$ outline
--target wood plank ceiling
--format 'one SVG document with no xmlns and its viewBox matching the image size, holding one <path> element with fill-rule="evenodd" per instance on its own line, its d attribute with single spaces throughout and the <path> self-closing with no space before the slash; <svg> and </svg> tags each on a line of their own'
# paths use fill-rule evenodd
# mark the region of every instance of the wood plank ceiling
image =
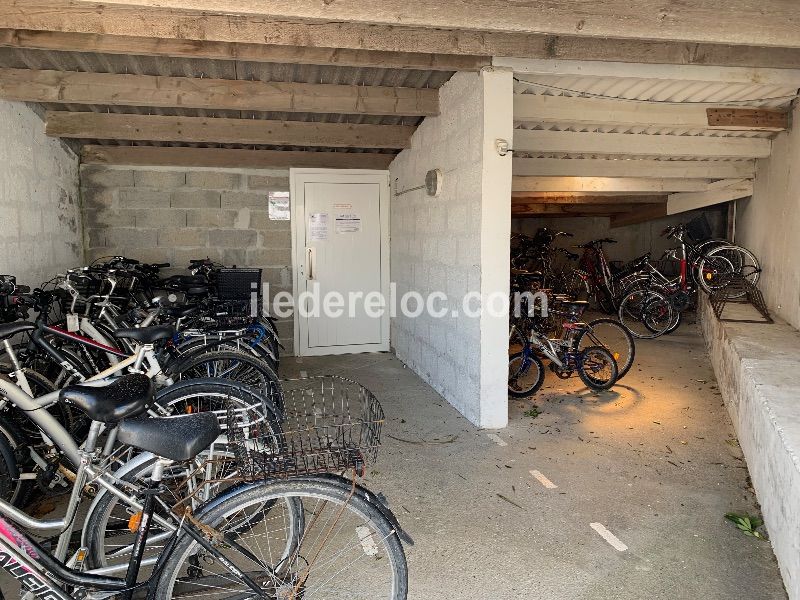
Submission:
<svg viewBox="0 0 800 600">
<path fill-rule="evenodd" d="M 677 66 L 524 59 L 498 59 L 494 63 L 515 69 L 512 215 L 518 217 L 563 216 L 610 216 L 612 226 L 631 224 L 751 195 L 756 159 L 770 157 L 773 136 L 790 128 L 789 110 L 800 89 L 800 69 Z"/>
<path fill-rule="evenodd" d="M 438 114 L 438 89 L 457 69 L 476 70 L 490 62 L 483 57 L 207 42 L 188 42 L 129 37 L 2 29 L 0 33 L 0 99 L 38 102 L 46 109 L 46 134 L 75 140 L 81 145 L 83 162 L 221 166 L 310 166 L 354 168 L 386 168 L 396 153 L 408 146 L 411 135 L 424 117 Z"/>
<path fill-rule="evenodd" d="M 766 33 L 751 26 L 771 11 L 756 11 L 745 28 L 710 27 L 684 7 L 670 18 L 672 27 L 682 18 L 682 36 L 640 13 L 646 9 L 620 1 L 619 13 L 597 7 L 588 10 L 585 27 L 562 29 L 558 19 L 573 12 L 568 5 L 546 14 L 534 6 L 523 9 L 527 20 L 501 2 L 474 2 L 474 12 L 452 0 L 435 6 L 415 1 L 406 5 L 404 24 L 378 18 L 389 6 L 348 15 L 338 2 L 323 9 L 338 18 L 312 17 L 304 11 L 315 3 L 285 2 L 286 14 L 276 4 L 249 3 L 259 9 L 236 14 L 230 3 L 132 1 L 100 3 L 89 0 L 7 0 L 0 4 L 0 98 L 40 102 L 48 112 L 47 133 L 81 142 L 84 161 L 216 166 L 327 166 L 385 168 L 424 117 L 438 114 L 438 89 L 456 71 L 475 71 L 493 64 L 512 68 L 520 80 L 515 91 L 515 204 L 529 214 L 573 214 L 585 205 L 585 212 L 619 215 L 618 205 L 646 207 L 650 215 L 666 210 L 666 196 L 678 193 L 685 206 L 704 194 L 737 194 L 747 190 L 755 158 L 769 155 L 772 135 L 786 127 L 785 103 L 751 105 L 729 99 L 796 93 L 800 46 L 787 41 L 796 30 L 796 15 L 786 14 L 779 27 Z M 704 87 L 718 90 L 712 104 L 696 101 Z M 613 24 L 619 18 L 652 30 L 639 32 Z M 670 89 L 669 101 L 648 105 L 647 92 L 657 100 Z M 514 27 L 499 26 L 511 10 Z M 682 80 L 696 85 L 675 89 Z"/>
</svg>

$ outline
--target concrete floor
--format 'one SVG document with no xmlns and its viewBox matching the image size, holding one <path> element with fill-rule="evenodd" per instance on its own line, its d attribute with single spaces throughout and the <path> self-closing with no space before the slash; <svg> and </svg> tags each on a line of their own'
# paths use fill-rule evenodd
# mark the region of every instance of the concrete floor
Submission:
<svg viewBox="0 0 800 600">
<path fill-rule="evenodd" d="M 411 598 L 508 600 L 518 598 L 577 599 L 634 599 L 717 598 L 778 599 L 786 597 L 769 543 L 745 536 L 722 517 L 726 512 L 758 513 L 747 472 L 696 326 L 684 325 L 676 334 L 638 344 L 637 363 L 624 381 L 607 393 L 592 394 L 576 379 L 563 381 L 550 374 L 534 401 L 511 401 L 509 428 L 495 432 L 476 429 L 392 355 L 382 354 L 284 360 L 284 376 L 335 374 L 351 377 L 371 389 L 383 404 L 387 417 L 381 452 L 367 479 L 368 487 L 386 494 L 395 513 L 417 543 L 408 549 Z M 618 552 L 589 526 L 600 522 L 628 548 Z M 537 470 L 558 487 L 548 490 L 529 471 Z M 536 419 L 523 414 L 535 405 L 542 412 Z"/>
<path fill-rule="evenodd" d="M 727 511 L 758 513 L 757 504 L 701 339 L 694 325 L 684 325 L 676 334 L 637 345 L 637 364 L 620 384 L 608 392 L 593 395 L 576 379 L 563 381 L 549 374 L 544 387 L 532 401 L 511 401 L 509 428 L 495 432 L 476 429 L 392 355 L 380 354 L 298 359 L 287 356 L 282 365 L 283 377 L 332 373 L 353 378 L 374 391 L 388 415 L 381 451 L 365 482 L 371 489 L 385 493 L 395 513 L 417 543 L 407 549 L 410 574 L 410 598 L 430 600 L 594 599 L 782 599 L 786 597 L 769 543 L 740 534 L 723 516 Z M 628 548 L 618 552 L 589 526 L 600 522 Z M 558 487 L 548 490 L 529 471 L 537 470 Z M 0 587 L 11 598 L 9 583 L 0 572 Z M 542 412 L 536 419 L 523 414 L 535 405 Z"/>
</svg>

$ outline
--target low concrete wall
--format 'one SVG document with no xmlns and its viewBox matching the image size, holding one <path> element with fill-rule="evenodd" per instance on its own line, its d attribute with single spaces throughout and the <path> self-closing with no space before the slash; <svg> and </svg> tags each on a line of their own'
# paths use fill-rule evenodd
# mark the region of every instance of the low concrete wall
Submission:
<svg viewBox="0 0 800 600">
<path fill-rule="evenodd" d="M 785 322 L 777 320 L 773 325 L 721 322 L 714 315 L 705 297 L 701 301 L 701 325 L 721 392 L 733 422 L 763 514 L 766 526 L 790 599 L 800 599 L 800 405 L 800 333 Z M 752 307 L 729 304 L 722 315 L 726 318 L 753 318 Z"/>
</svg>

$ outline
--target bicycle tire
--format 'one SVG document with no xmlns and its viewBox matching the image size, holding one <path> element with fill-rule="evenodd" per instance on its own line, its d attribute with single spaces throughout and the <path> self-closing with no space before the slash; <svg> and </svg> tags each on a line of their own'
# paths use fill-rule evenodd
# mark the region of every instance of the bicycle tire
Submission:
<svg viewBox="0 0 800 600">
<path fill-rule="evenodd" d="M 617 363 L 618 369 L 618 380 L 623 378 L 630 371 L 635 359 L 635 341 L 629 330 L 618 320 L 610 318 L 599 318 L 589 322 L 584 330 L 576 338 L 575 347 L 579 349 L 591 346 L 600 346 L 607 349 L 612 355 Z M 601 335 L 596 331 L 600 327 L 611 327 L 617 330 L 626 341 L 627 349 L 620 346 L 622 340 L 604 342 Z M 586 340 L 592 343 L 582 344 Z"/>
<path fill-rule="evenodd" d="M 618 379 L 618 371 L 617 364 L 612 354 L 604 348 L 599 346 L 591 346 L 584 349 L 581 353 L 577 362 L 577 372 L 582 382 L 590 388 L 597 391 L 603 391 L 612 387 Z M 587 370 L 587 363 L 591 360 L 602 360 L 609 370 L 607 377 L 599 378 L 588 371 L 595 368 L 591 365 Z"/>
<path fill-rule="evenodd" d="M 195 378 L 217 378 L 234 380 L 261 389 L 272 383 L 280 382 L 277 374 L 268 363 L 248 353 L 233 351 L 212 351 L 192 354 L 169 367 L 169 371 L 176 379 Z"/>
<path fill-rule="evenodd" d="M 289 479 L 268 481 L 254 485 L 223 500 L 208 510 L 197 515 L 198 521 L 215 529 L 234 522 L 231 516 L 269 499 L 292 498 L 303 504 L 308 524 L 300 539 L 300 546 L 293 561 L 278 563 L 263 553 L 271 554 L 268 539 L 263 535 L 256 546 L 248 545 L 247 535 L 236 535 L 236 541 L 255 554 L 261 565 L 270 565 L 274 574 L 265 578 L 264 585 L 270 585 L 278 597 L 303 597 L 317 574 L 314 570 L 326 545 L 341 535 L 346 543 L 345 550 L 356 554 L 357 573 L 341 566 L 346 557 L 344 550 L 321 560 L 321 566 L 333 563 L 333 575 L 328 571 L 322 571 L 322 585 L 327 586 L 332 583 L 336 586 L 335 597 L 406 600 L 408 591 L 408 569 L 404 551 L 395 528 L 379 509 L 348 489 L 316 481 Z M 164 560 L 160 576 L 155 585 L 155 600 L 167 600 L 173 598 L 177 583 L 182 594 L 191 595 L 191 589 L 207 589 L 207 582 L 215 576 L 211 569 L 215 566 L 226 574 L 216 579 L 221 583 L 234 583 L 218 561 L 213 563 L 199 560 L 192 564 L 187 564 L 202 550 L 192 538 L 184 534 Z M 370 578 L 386 564 L 388 575 L 380 594 L 376 593 Z M 248 559 L 239 552 L 231 561 L 247 571 L 253 563 L 241 564 Z M 335 512 L 328 517 L 318 518 L 330 505 Z M 280 517 L 260 520 L 266 527 L 271 521 L 280 522 Z M 321 533 L 312 531 L 312 524 L 323 525 Z M 325 533 L 326 524 L 333 518 L 334 528 Z M 305 553 L 301 546 L 307 539 L 311 546 Z M 217 546 L 220 553 L 234 548 Z M 187 565 L 195 570 L 184 570 Z M 321 597 L 327 597 L 323 589 Z"/>
<path fill-rule="evenodd" d="M 710 251 L 699 261 L 697 269 L 699 277 L 706 271 L 706 263 L 709 259 L 722 258 L 731 264 L 734 273 L 741 275 L 754 286 L 759 282 L 761 271 L 760 264 L 754 254 L 742 246 L 729 244 L 717 246 Z M 720 286 L 710 286 L 706 280 L 701 277 L 700 285 L 707 293 L 711 293 L 720 287 L 724 287 L 725 283 L 723 279 Z M 742 291 L 736 294 L 729 294 L 729 299 L 741 298 L 746 292 Z M 737 260 L 736 265 L 733 260 Z"/>
<path fill-rule="evenodd" d="M 227 410 L 230 402 L 234 400 L 244 407 L 267 411 L 266 418 L 276 446 L 276 451 L 280 451 L 284 444 L 280 423 L 282 419 L 280 411 L 255 390 L 231 380 L 188 379 L 174 384 L 157 392 L 156 403 L 170 414 L 180 414 L 202 412 L 210 410 L 218 413 L 224 431 L 227 427 Z M 108 520 L 119 501 L 118 497 L 101 488 L 98 499 L 92 503 L 90 511 L 86 518 L 85 529 L 89 535 L 85 541 L 89 549 L 87 560 L 91 568 L 103 567 L 107 566 L 104 541 L 108 536 Z M 127 475 L 127 481 L 134 481 L 137 476 L 142 477 L 152 469 L 152 464 L 145 463 Z M 237 478 L 238 474 L 234 471 L 214 471 L 213 476 L 221 480 Z"/>
<path fill-rule="evenodd" d="M 19 478 L 15 480 L 12 476 L 13 471 L 24 472 L 26 465 L 31 468 L 35 466 L 32 460 L 27 457 L 25 451 L 30 444 L 24 434 L 15 423 L 0 415 L 0 433 L 3 437 L 12 456 L 7 456 L 5 452 L 0 452 L 0 497 L 18 508 L 23 508 L 27 505 L 34 488 L 34 480 Z M 14 464 L 8 464 L 13 459 Z"/>
<path fill-rule="evenodd" d="M 532 396 L 540 389 L 543 384 L 545 375 L 544 365 L 539 357 L 533 354 L 528 354 L 529 365 L 523 361 L 523 352 L 517 352 L 509 357 L 508 394 L 515 398 L 526 398 Z M 526 376 L 530 373 L 532 368 L 537 369 L 533 372 L 534 378 L 532 384 L 526 385 L 524 389 L 515 388 L 511 382 L 518 381 L 521 376 Z"/>
<path fill-rule="evenodd" d="M 618 312 L 618 316 L 620 321 L 633 337 L 641 339 L 652 339 L 662 335 L 673 321 L 674 317 L 674 311 L 668 298 L 656 290 L 638 289 L 627 290 L 622 294 Z M 658 313 L 650 316 L 651 312 Z"/>
</svg>

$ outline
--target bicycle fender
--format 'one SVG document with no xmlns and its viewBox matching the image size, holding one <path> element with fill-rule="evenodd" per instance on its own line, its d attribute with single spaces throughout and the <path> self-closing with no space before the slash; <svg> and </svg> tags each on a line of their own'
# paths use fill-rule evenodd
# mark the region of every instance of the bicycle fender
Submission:
<svg viewBox="0 0 800 600">
<path fill-rule="evenodd" d="M 376 508 L 389 522 L 401 540 L 410 545 L 414 545 L 413 539 L 402 527 L 394 514 L 385 503 L 385 499 L 379 494 L 375 494 L 363 486 L 356 484 L 354 493 L 361 499 Z M 264 482 L 254 482 L 252 483 L 243 483 L 226 490 L 221 494 L 211 499 L 199 507 L 195 514 L 198 518 L 215 507 L 240 493 L 247 491 L 262 484 Z M 327 474 L 313 475 L 292 477 L 290 481 L 297 481 L 316 482 L 335 486 L 348 494 L 353 488 L 353 482 L 339 475 Z"/>
<path fill-rule="evenodd" d="M 404 542 L 413 546 L 414 544 L 413 538 L 403 529 L 393 512 L 387 505 L 385 497 L 381 494 L 376 494 L 360 484 L 356 484 L 354 493 L 360 498 L 374 507 L 387 519 L 395 530 L 399 538 Z M 318 481 L 324 483 L 335 485 L 346 492 L 350 492 L 353 488 L 353 482 L 339 475 L 331 474 L 323 474 L 319 475 L 309 475 L 296 478 L 297 479 L 308 481 Z"/>
</svg>

